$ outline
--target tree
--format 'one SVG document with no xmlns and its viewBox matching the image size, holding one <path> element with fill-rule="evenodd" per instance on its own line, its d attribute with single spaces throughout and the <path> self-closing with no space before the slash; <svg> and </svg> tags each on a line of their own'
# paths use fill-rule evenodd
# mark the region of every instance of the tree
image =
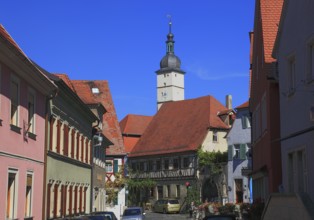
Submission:
<svg viewBox="0 0 314 220">
<path fill-rule="evenodd" d="M 200 170 L 204 170 L 206 167 L 208 170 L 208 172 L 210 180 L 214 183 L 217 189 L 218 195 L 220 201 L 225 193 L 226 187 L 225 183 L 226 185 L 225 175 L 223 172 L 223 168 L 226 163 L 227 163 L 228 159 L 228 152 L 223 152 L 217 151 L 219 152 L 211 151 L 213 152 L 204 151 L 200 148 L 197 153 L 198 157 L 198 161 Z"/>
</svg>

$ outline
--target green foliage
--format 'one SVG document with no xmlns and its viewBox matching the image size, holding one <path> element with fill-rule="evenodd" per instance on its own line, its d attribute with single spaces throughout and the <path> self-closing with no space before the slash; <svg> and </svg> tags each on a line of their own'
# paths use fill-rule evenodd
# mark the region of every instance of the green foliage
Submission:
<svg viewBox="0 0 314 220">
<path fill-rule="evenodd" d="M 204 151 L 200 148 L 197 153 L 198 155 L 200 169 L 206 166 L 210 168 L 211 174 L 217 174 L 221 172 L 221 168 L 222 168 L 221 164 L 226 163 L 228 160 L 228 152 L 223 152 L 217 151 L 219 152 L 211 151 L 213 152 Z"/>
<path fill-rule="evenodd" d="M 131 189 L 144 189 L 151 188 L 155 186 L 156 186 L 156 182 L 150 179 L 146 178 L 147 179 L 127 179 L 127 181 L 126 182 L 130 190 Z"/>
<path fill-rule="evenodd" d="M 188 205 L 190 205 L 192 201 L 193 201 L 196 206 L 200 205 L 200 197 L 199 190 L 194 186 L 190 186 L 187 190 L 187 196 L 186 201 Z"/>
</svg>

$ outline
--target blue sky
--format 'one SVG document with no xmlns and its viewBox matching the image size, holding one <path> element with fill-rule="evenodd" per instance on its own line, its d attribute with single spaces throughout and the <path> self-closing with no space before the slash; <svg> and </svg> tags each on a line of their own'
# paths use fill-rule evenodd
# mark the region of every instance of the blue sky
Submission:
<svg viewBox="0 0 314 220">
<path fill-rule="evenodd" d="M 249 32 L 253 29 L 254 5 L 254 0 L 217 0 L 198 0 L 194 1 L 182 0 L 73 0 L 11 0 L 1 2 L 0 13 L 0 22 L 12 36 L 26 54 L 41 66 L 50 72 L 68 74 L 70 79 L 85 80 L 108 80 L 115 107 L 119 121 L 128 114 L 151 115 L 156 113 L 156 71 L 162 58 L 166 53 L 166 36 L 168 32 L 168 13 L 172 16 L 172 30 L 175 42 L 175 53 L 181 60 L 181 68 L 186 71 L 185 80 L 185 98 L 190 99 L 208 95 L 212 95 L 224 104 L 226 95 L 231 94 L 233 98 L 233 108 L 248 100 L 249 86 Z"/>
</svg>

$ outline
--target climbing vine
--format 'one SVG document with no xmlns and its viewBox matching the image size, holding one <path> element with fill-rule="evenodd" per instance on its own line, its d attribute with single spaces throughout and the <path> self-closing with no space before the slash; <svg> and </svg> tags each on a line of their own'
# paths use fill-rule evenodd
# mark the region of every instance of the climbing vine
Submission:
<svg viewBox="0 0 314 220">
<path fill-rule="evenodd" d="M 227 163 L 228 159 L 228 151 L 224 152 L 216 151 L 218 152 L 212 151 L 213 152 L 204 151 L 201 149 L 199 149 L 197 153 L 198 154 L 199 164 L 200 168 L 203 168 L 207 166 L 209 168 L 211 175 L 213 175 L 221 173 L 222 169 L 222 164 L 223 164 Z"/>
</svg>

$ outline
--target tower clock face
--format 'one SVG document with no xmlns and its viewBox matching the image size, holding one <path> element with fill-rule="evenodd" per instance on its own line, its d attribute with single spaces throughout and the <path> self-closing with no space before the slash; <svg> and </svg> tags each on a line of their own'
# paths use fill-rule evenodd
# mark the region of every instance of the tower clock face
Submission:
<svg viewBox="0 0 314 220">
<path fill-rule="evenodd" d="M 163 98 L 166 99 L 167 97 L 167 93 L 168 92 L 164 91 L 161 93 Z"/>
</svg>

